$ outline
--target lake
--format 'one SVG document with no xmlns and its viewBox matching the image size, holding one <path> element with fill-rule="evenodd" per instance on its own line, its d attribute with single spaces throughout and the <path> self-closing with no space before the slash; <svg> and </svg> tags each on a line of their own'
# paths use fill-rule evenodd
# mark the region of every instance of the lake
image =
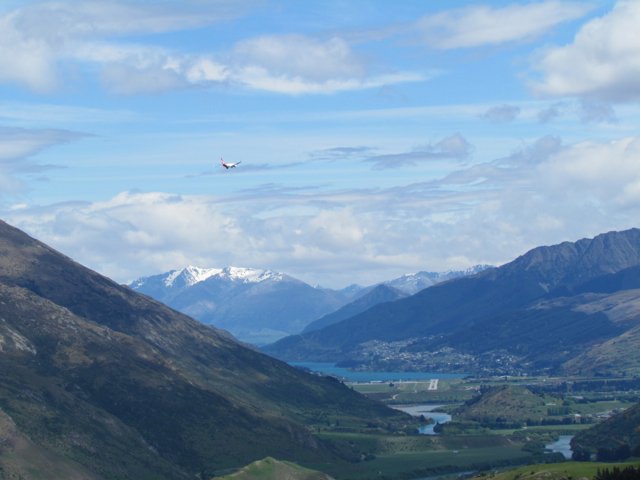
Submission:
<svg viewBox="0 0 640 480">
<path fill-rule="evenodd" d="M 353 382 L 383 382 L 438 379 L 455 378 L 462 378 L 467 375 L 461 374 L 450 374 L 422 372 L 355 372 L 349 371 L 345 368 L 336 367 L 334 363 L 298 362 L 288 362 L 293 366 L 300 366 L 308 368 L 313 371 L 334 375 L 346 378 Z"/>
</svg>

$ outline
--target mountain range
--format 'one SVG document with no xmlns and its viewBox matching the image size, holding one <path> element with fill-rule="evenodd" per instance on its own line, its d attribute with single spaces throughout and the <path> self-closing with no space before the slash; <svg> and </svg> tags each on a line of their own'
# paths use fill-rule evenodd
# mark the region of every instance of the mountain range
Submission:
<svg viewBox="0 0 640 480">
<path fill-rule="evenodd" d="M 243 466 L 267 456 L 304 462 L 342 462 L 350 453 L 322 441 L 312 433 L 317 424 L 325 426 L 330 419 L 365 428 L 373 422 L 388 432 L 414 428 L 412 417 L 367 399 L 335 380 L 310 375 L 233 341 L 212 328 L 86 268 L 0 220 L 0 467 L 6 478 L 87 479 L 125 478 L 160 479 L 212 478 L 219 469 Z"/>
<path fill-rule="evenodd" d="M 373 289 L 380 285 L 385 285 L 399 290 L 408 295 L 412 295 L 426 288 L 441 282 L 451 279 L 475 274 L 488 269 L 495 268 L 491 265 L 484 264 L 480 264 L 464 270 L 450 270 L 443 272 L 437 272 L 421 271 L 416 273 L 408 274 L 367 287 L 362 287 L 356 284 L 352 285 L 344 289 L 338 291 L 353 299 L 358 298 L 368 293 Z"/>
<path fill-rule="evenodd" d="M 442 282 L 406 298 L 379 304 L 348 318 L 320 329 L 284 338 L 274 344 L 263 347 L 262 351 L 281 359 L 330 362 L 341 362 L 344 366 L 403 368 L 403 363 L 378 355 L 370 349 L 363 353 L 363 346 L 371 342 L 404 342 L 401 350 L 404 357 L 420 358 L 432 352 L 456 352 L 461 355 L 493 355 L 498 359 L 511 356 L 520 371 L 546 371 L 559 369 L 570 373 L 601 374 L 640 371 L 640 358 L 630 350 L 640 344 L 640 230 L 632 229 L 622 232 L 610 232 L 593 238 L 533 249 L 510 263 L 472 275 Z M 473 363 L 460 368 L 474 369 Z"/>
<path fill-rule="evenodd" d="M 269 343 L 290 334 L 301 332 L 308 323 L 336 310 L 349 301 L 345 296 L 332 290 L 315 288 L 301 281 L 282 273 L 266 270 L 230 267 L 222 269 L 207 269 L 189 266 L 181 270 L 140 278 L 129 285 L 133 290 L 147 295 L 206 324 L 210 324 L 230 332 L 240 340 L 257 345 Z"/>
<path fill-rule="evenodd" d="M 288 335 L 299 333 L 309 328 L 317 329 L 317 325 L 325 325 L 358 313 L 380 302 L 393 300 L 416 292 L 438 282 L 490 268 L 486 265 L 479 265 L 464 271 L 448 271 L 443 273 L 425 272 L 410 274 L 369 287 L 351 286 L 339 291 L 326 288 L 314 287 L 283 273 L 267 270 L 231 267 L 221 268 L 202 268 L 191 266 L 157 275 L 139 278 L 129 285 L 133 290 L 147 295 L 206 324 L 228 331 L 240 340 L 260 346 L 273 342 Z M 391 288 L 386 294 L 375 293 L 359 301 L 381 285 Z M 346 311 L 339 314 L 335 311 L 353 301 L 357 302 Z M 313 322 L 316 327 L 308 327 Z"/>
</svg>

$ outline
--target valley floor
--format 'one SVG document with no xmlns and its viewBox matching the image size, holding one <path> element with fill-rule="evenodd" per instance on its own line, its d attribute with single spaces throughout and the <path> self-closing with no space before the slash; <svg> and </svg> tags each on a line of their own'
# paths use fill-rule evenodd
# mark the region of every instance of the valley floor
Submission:
<svg viewBox="0 0 640 480">
<path fill-rule="evenodd" d="M 561 454 L 540 454 L 522 450 L 530 440 L 542 440 L 547 446 L 561 435 L 572 435 L 615 413 L 632 405 L 638 398 L 636 391 L 615 392 L 611 387 L 600 389 L 590 387 L 608 382 L 602 379 L 548 378 L 517 377 L 513 378 L 457 379 L 439 379 L 437 391 L 429 380 L 390 383 L 354 383 L 348 385 L 353 389 L 390 405 L 441 405 L 440 412 L 452 411 L 459 404 L 477 395 L 482 386 L 506 384 L 538 386 L 549 391 L 540 391 L 541 405 L 538 409 L 541 415 L 546 415 L 562 404 L 555 395 L 572 399 L 570 407 L 565 407 L 562 413 L 571 412 L 572 418 L 584 418 L 583 423 L 529 426 L 523 428 L 479 429 L 475 432 L 441 435 L 377 435 L 365 433 L 344 426 L 334 425 L 319 429 L 316 434 L 329 443 L 342 450 L 350 450 L 361 457 L 359 462 L 330 465 L 304 465 L 328 474 L 337 480 L 394 479 L 416 479 L 457 472 L 503 469 L 512 470 L 517 466 L 531 464 L 530 471 L 549 470 L 550 466 L 537 464 L 552 461 L 563 461 Z M 580 385 L 592 391 L 557 394 L 556 390 L 567 389 L 567 382 L 571 385 Z M 569 462 L 553 466 L 553 470 L 564 471 Z M 567 415 L 546 416 L 561 422 Z M 593 475 L 581 475 L 589 478 Z"/>
</svg>

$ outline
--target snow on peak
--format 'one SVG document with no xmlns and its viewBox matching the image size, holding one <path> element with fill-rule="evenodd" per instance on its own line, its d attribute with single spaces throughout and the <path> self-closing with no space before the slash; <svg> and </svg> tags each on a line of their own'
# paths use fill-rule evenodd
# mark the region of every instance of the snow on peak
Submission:
<svg viewBox="0 0 640 480">
<path fill-rule="evenodd" d="M 165 287 L 176 286 L 176 281 L 180 278 L 184 283 L 184 287 L 188 287 L 214 276 L 218 276 L 223 278 L 244 283 L 257 283 L 268 279 L 279 280 L 283 279 L 283 274 L 269 270 L 262 270 L 249 268 L 227 267 L 222 269 L 216 268 L 201 268 L 190 265 L 182 269 L 169 272 L 164 280 Z"/>
<path fill-rule="evenodd" d="M 257 283 L 268 279 L 281 280 L 283 274 L 269 270 L 264 270 L 248 268 L 232 267 L 227 267 L 222 270 L 221 276 L 225 275 L 234 280 L 240 280 L 246 283 Z"/>
<path fill-rule="evenodd" d="M 214 268 L 210 269 L 205 269 L 189 265 L 183 269 L 178 271 L 173 271 L 165 278 L 164 283 L 167 288 L 173 286 L 177 278 L 182 277 L 187 287 L 203 281 L 212 276 L 220 273 L 223 270 Z"/>
</svg>

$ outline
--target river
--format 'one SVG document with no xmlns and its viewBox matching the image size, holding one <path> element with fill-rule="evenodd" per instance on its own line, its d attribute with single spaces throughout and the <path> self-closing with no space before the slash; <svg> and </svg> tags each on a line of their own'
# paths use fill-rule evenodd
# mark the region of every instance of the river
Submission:
<svg viewBox="0 0 640 480">
<path fill-rule="evenodd" d="M 549 449 L 553 452 L 559 452 L 563 454 L 565 458 L 570 459 L 572 454 L 570 445 L 570 441 L 574 437 L 570 435 L 560 435 L 559 440 L 551 444 L 546 446 L 545 448 Z"/>
<path fill-rule="evenodd" d="M 451 420 L 451 415 L 443 413 L 435 412 L 431 413 L 432 410 L 442 406 L 440 405 L 413 405 L 409 406 L 391 406 L 392 408 L 400 410 L 413 415 L 423 415 L 428 418 L 433 418 L 434 423 L 418 428 L 419 434 L 430 435 L 436 435 L 433 429 L 437 423 L 441 424 Z"/>
<path fill-rule="evenodd" d="M 356 372 L 350 371 L 345 368 L 336 367 L 334 363 L 298 362 L 288 362 L 293 366 L 299 366 L 308 368 L 313 371 L 320 372 L 346 378 L 353 382 L 391 382 L 415 380 L 424 380 L 454 378 L 461 378 L 467 376 L 463 374 L 453 374 L 420 372 Z"/>
</svg>

